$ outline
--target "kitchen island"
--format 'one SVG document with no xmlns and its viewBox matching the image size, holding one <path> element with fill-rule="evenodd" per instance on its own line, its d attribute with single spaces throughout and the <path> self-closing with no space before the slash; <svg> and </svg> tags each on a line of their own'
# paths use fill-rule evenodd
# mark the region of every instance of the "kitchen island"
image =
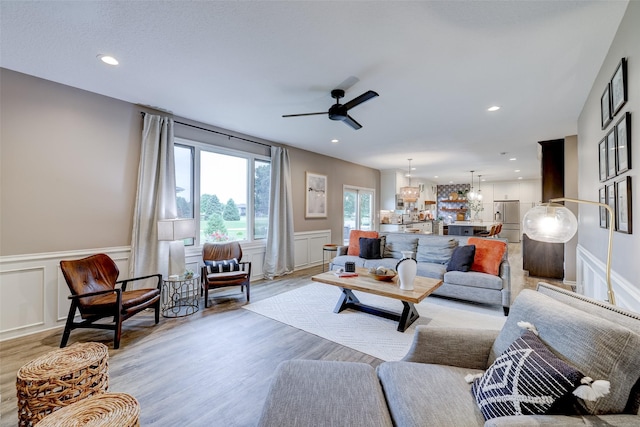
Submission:
<svg viewBox="0 0 640 427">
<path fill-rule="evenodd" d="M 486 231 L 490 230 L 493 225 L 497 224 L 493 222 L 465 221 L 456 221 L 453 223 L 448 225 L 448 235 L 472 236 L 480 233 Z"/>
</svg>

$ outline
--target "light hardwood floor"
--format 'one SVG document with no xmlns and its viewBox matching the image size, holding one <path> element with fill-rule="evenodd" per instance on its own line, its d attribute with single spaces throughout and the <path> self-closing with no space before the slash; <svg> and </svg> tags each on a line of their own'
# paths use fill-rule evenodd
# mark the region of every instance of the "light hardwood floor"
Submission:
<svg viewBox="0 0 640 427">
<path fill-rule="evenodd" d="M 200 311 L 189 317 L 174 319 L 161 318 L 160 324 L 153 326 L 153 312 L 145 312 L 125 321 L 120 349 L 113 350 L 112 332 L 96 330 L 75 330 L 68 343 L 92 341 L 102 342 L 109 347 L 109 391 L 129 393 L 137 398 L 141 406 L 141 426 L 255 426 L 274 370 L 281 361 L 292 358 L 355 361 L 377 366 L 381 360 L 240 308 L 246 302 L 237 287 L 216 293 L 209 308 L 205 310 L 201 300 Z M 16 371 L 27 362 L 59 347 L 62 332 L 61 328 L 0 343 L 0 426 L 17 426 Z M 311 275 L 319 273 L 322 268 L 314 267 L 271 281 L 257 281 L 252 286 L 251 301 L 258 301 L 307 284 Z M 513 298 L 524 288 L 535 288 L 537 280 L 523 274 L 519 244 L 509 244 Z"/>
</svg>

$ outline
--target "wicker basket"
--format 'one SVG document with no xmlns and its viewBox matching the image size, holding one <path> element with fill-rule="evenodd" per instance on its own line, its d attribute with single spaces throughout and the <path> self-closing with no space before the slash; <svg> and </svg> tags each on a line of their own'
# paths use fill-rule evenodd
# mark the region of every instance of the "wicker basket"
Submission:
<svg viewBox="0 0 640 427">
<path fill-rule="evenodd" d="M 65 407 L 43 418 L 37 425 L 39 427 L 77 427 L 81 426 L 92 427 L 130 427 L 139 426 L 139 418 L 140 408 L 136 399 L 128 394 L 122 393 L 107 393 L 103 394 L 98 394 Z"/>
<path fill-rule="evenodd" d="M 71 346 L 50 352 L 24 365 L 17 373 L 16 387 L 17 391 L 19 426 L 32 426 L 52 412 L 93 395 L 106 392 L 108 388 L 108 348 L 102 343 L 79 343 Z"/>
</svg>

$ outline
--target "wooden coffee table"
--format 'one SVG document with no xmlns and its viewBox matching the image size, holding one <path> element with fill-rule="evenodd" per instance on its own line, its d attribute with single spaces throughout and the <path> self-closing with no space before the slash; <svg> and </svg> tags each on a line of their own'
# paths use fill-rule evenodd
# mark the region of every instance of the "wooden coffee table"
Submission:
<svg viewBox="0 0 640 427">
<path fill-rule="evenodd" d="M 341 288 L 342 293 L 333 313 L 338 313 L 349 308 L 400 322 L 397 331 L 404 332 L 420 315 L 413 304 L 421 302 L 421 301 L 443 284 L 441 280 L 417 276 L 414 281 L 414 290 L 400 290 L 397 277 L 391 282 L 378 281 L 369 275 L 368 270 L 364 268 L 357 268 L 358 277 L 339 277 L 331 271 L 312 276 L 312 280 Z M 353 290 L 369 293 L 399 300 L 402 302 L 404 308 L 401 314 L 384 309 L 362 304 L 354 294 Z"/>
</svg>

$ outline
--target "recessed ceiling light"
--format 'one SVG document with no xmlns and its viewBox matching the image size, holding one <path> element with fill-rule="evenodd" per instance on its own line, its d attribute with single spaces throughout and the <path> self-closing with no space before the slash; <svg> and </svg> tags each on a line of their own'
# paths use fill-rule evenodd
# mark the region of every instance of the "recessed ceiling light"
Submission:
<svg viewBox="0 0 640 427">
<path fill-rule="evenodd" d="M 487 110 L 487 111 L 492 112 L 497 111 L 502 107 L 498 106 L 494 106 L 496 105 L 489 107 Z"/>
<path fill-rule="evenodd" d="M 515 170 L 513 171 L 517 173 L 521 171 L 519 169 L 515 169 L 517 170 Z"/>
<path fill-rule="evenodd" d="M 101 60 L 103 62 L 109 65 L 113 65 L 114 66 L 119 64 L 118 60 L 112 56 L 101 54 L 96 56 L 98 57 L 97 58 Z"/>
<path fill-rule="evenodd" d="M 434 176 L 434 178 L 439 178 L 439 176 Z"/>
<path fill-rule="evenodd" d="M 337 143 L 340 141 L 337 139 L 332 139 L 331 142 L 333 143 Z"/>
<path fill-rule="evenodd" d="M 453 184 L 453 181 L 449 181 L 450 184 Z"/>
<path fill-rule="evenodd" d="M 522 177 L 518 177 L 518 180 L 522 180 L 524 178 Z"/>
<path fill-rule="evenodd" d="M 508 160 L 513 161 L 517 160 L 517 158 L 513 157 Z"/>
</svg>

